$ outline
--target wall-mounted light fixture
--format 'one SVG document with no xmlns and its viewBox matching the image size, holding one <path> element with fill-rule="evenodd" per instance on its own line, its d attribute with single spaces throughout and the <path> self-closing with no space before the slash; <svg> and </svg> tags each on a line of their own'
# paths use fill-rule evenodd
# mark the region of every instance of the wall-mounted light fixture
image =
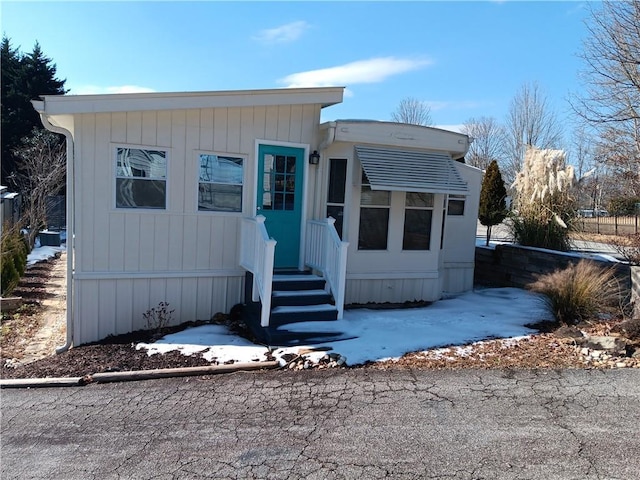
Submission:
<svg viewBox="0 0 640 480">
<path fill-rule="evenodd" d="M 309 156 L 309 163 L 312 165 L 316 165 L 318 164 L 320 159 L 320 155 L 317 150 L 314 150 Z"/>
</svg>

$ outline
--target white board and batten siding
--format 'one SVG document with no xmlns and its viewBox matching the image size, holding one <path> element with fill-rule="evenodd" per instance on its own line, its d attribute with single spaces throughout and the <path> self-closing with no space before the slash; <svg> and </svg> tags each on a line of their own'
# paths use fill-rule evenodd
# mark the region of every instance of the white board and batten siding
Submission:
<svg viewBox="0 0 640 480">
<path fill-rule="evenodd" d="M 320 104 L 286 105 L 83 113 L 74 115 L 75 197 L 76 220 L 74 280 L 74 343 L 78 345 L 106 337 L 145 328 L 143 313 L 163 302 L 168 302 L 173 312 L 174 323 L 210 319 L 216 312 L 228 312 L 233 305 L 242 301 L 245 272 L 239 266 L 239 227 L 241 217 L 255 214 L 256 140 L 310 145 L 317 141 Z M 115 151 L 119 146 L 167 151 L 166 209 L 124 209 L 115 207 Z M 244 161 L 243 213 L 198 212 L 198 155 L 201 151 L 242 157 Z M 311 179 L 308 184 L 312 187 L 316 183 Z"/>
</svg>

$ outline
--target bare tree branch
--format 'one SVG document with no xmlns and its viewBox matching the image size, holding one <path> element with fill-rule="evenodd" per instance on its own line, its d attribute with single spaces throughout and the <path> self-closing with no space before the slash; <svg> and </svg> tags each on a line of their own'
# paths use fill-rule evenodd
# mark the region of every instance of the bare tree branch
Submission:
<svg viewBox="0 0 640 480">
<path fill-rule="evenodd" d="M 46 228 L 46 201 L 48 196 L 57 194 L 64 187 L 66 171 L 66 158 L 65 143 L 61 142 L 59 136 L 45 130 L 34 129 L 32 135 L 23 139 L 21 148 L 14 150 L 18 160 L 18 183 L 24 196 L 26 207 L 23 216 L 23 224 L 29 227 L 29 240 L 32 247 L 38 233 L 42 228 Z"/>
<path fill-rule="evenodd" d="M 396 122 L 416 125 L 427 126 L 431 125 L 432 121 L 430 113 L 430 107 L 424 102 L 412 97 L 407 97 L 401 100 L 397 108 L 391 115 L 392 120 Z"/>
<path fill-rule="evenodd" d="M 468 152 L 465 156 L 465 160 L 467 164 L 486 170 L 493 160 L 499 161 L 502 157 L 504 149 L 505 134 L 504 129 L 493 117 L 481 117 L 479 118 L 471 118 L 461 127 L 461 132 L 473 138 Z"/>
</svg>

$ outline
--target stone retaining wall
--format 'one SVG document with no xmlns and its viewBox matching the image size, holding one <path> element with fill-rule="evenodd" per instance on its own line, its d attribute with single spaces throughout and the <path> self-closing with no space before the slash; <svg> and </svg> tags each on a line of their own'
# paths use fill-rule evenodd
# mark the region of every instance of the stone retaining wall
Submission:
<svg viewBox="0 0 640 480">
<path fill-rule="evenodd" d="M 563 253 L 555 251 L 509 244 L 492 247 L 476 246 L 474 284 L 485 286 L 526 288 L 529 284 L 535 281 L 539 275 L 550 273 L 556 270 L 565 268 L 571 263 L 576 263 L 581 259 L 586 257 L 576 253 Z M 600 259 L 590 259 L 605 268 L 614 267 L 622 290 L 625 304 L 629 304 L 634 298 L 640 298 L 640 267 L 631 267 L 626 264 L 611 262 Z M 640 302 L 636 302 L 636 314 L 640 313 Z"/>
</svg>

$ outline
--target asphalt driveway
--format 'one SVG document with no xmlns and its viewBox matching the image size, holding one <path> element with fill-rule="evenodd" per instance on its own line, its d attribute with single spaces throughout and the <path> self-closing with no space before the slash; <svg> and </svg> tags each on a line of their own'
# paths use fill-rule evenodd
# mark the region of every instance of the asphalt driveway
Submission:
<svg viewBox="0 0 640 480">
<path fill-rule="evenodd" d="M 2 479 L 190 479 L 205 478 L 324 479 L 441 478 L 468 479 L 623 479 L 636 478 L 640 468 L 640 370 L 486 371 L 464 370 L 421 371 L 333 370 L 292 372 L 259 372 L 65 388 L 2 390 Z"/>
</svg>

